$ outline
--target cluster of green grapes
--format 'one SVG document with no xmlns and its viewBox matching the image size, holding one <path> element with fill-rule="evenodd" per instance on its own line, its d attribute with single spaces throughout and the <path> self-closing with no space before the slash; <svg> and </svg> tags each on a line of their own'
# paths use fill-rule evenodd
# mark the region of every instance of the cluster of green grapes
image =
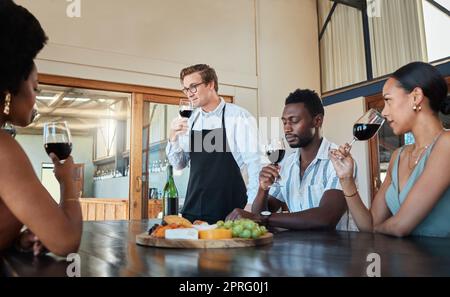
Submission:
<svg viewBox="0 0 450 297">
<path fill-rule="evenodd" d="M 230 220 L 224 222 L 221 220 L 216 223 L 218 229 L 231 229 L 233 238 L 244 238 L 248 239 L 251 238 L 256 239 L 263 235 L 267 233 L 267 230 L 265 226 L 260 226 L 255 222 L 249 219 L 240 219 L 232 221 Z"/>
</svg>

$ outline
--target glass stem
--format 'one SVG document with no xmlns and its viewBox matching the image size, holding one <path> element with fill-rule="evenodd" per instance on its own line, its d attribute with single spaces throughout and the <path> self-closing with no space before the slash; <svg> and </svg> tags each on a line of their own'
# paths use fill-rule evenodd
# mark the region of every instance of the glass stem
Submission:
<svg viewBox="0 0 450 297">
<path fill-rule="evenodd" d="M 356 140 L 355 136 L 349 144 L 350 148 L 351 148 L 354 143 L 357 139 Z"/>
<path fill-rule="evenodd" d="M 357 142 L 357 140 L 354 136 L 352 140 L 349 144 L 349 146 L 347 150 L 348 151 L 350 151 L 352 147 L 352 145 L 353 145 L 356 140 Z"/>
</svg>

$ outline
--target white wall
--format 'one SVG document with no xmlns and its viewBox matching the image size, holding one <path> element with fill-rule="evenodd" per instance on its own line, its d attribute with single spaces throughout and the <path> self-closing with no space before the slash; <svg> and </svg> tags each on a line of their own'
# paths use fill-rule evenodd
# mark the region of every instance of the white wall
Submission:
<svg viewBox="0 0 450 297">
<path fill-rule="evenodd" d="M 296 88 L 308 88 L 320 91 L 320 75 L 317 18 L 316 2 L 312 0 L 284 0 L 280 1 L 268 0 L 258 0 L 257 5 L 257 17 L 258 29 L 257 33 L 258 47 L 258 80 L 259 110 L 261 116 L 280 116 L 283 110 L 285 98 Z"/>
<path fill-rule="evenodd" d="M 363 97 L 335 104 L 325 107 L 325 115 L 323 127 L 323 135 L 329 140 L 339 145 L 349 142 L 349 144 L 353 137 L 352 130 L 354 122 L 365 112 L 365 103 Z M 369 154 L 368 143 L 358 141 L 353 144 L 351 152 L 353 157 L 355 160 L 358 168 L 357 175 L 359 189 L 360 195 L 367 207 L 370 205 L 370 189 Z"/>
<path fill-rule="evenodd" d="M 178 74 L 183 67 L 196 63 L 207 63 L 214 67 L 219 75 L 220 93 L 235 96 L 236 103 L 245 107 L 258 116 L 258 104 L 262 115 L 280 115 L 283 101 L 290 91 L 298 87 L 320 88 L 317 39 L 317 21 L 315 0 L 163 0 L 99 0 L 91 1 L 81 0 L 81 18 L 68 18 L 65 10 L 70 3 L 63 0 L 16 0 L 18 4 L 25 6 L 38 18 L 49 36 L 49 43 L 39 55 L 37 61 L 39 71 L 43 73 L 175 89 L 180 88 Z"/>
<path fill-rule="evenodd" d="M 243 90 L 246 94 L 250 88 L 252 94 L 251 98 L 236 98 L 236 103 L 247 106 L 256 116 L 257 110 L 257 95 L 255 23 L 254 0 L 229 1 L 225 0 L 188 0 L 184 1 L 172 0 L 133 0 L 129 1 L 115 0 L 99 0 L 91 1 L 81 0 L 81 18 L 69 18 L 66 14 L 66 9 L 69 3 L 63 0 L 18 0 L 17 3 L 25 6 L 38 18 L 49 36 L 49 43 L 38 56 L 37 65 L 41 73 L 61 75 L 174 89 L 180 89 L 178 75 L 182 68 L 195 63 L 208 63 L 216 69 L 220 82 L 220 92 L 227 95 L 238 95 Z"/>
<path fill-rule="evenodd" d="M 423 0 L 423 10 L 425 31 L 428 56 L 428 60 L 430 62 L 450 56 L 450 18 L 425 0 Z M 450 0 L 436 0 L 439 4 L 450 10 Z"/>
</svg>

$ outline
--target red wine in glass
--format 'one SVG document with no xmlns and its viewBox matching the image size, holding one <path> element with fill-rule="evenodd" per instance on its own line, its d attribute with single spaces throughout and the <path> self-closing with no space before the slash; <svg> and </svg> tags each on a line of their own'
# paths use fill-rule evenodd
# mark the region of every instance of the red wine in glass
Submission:
<svg viewBox="0 0 450 297">
<path fill-rule="evenodd" d="M 378 131 L 383 124 L 385 119 L 378 111 L 372 108 L 368 111 L 361 117 L 357 120 L 353 126 L 353 139 L 350 143 L 350 148 L 356 140 L 363 141 L 368 140 L 374 136 Z"/>
<path fill-rule="evenodd" d="M 62 142 L 58 143 L 46 143 L 45 145 L 45 149 L 47 153 L 47 154 L 54 153 L 60 160 L 64 160 L 68 158 L 70 156 L 72 149 L 72 143 L 67 143 Z"/>
<path fill-rule="evenodd" d="M 374 136 L 377 132 L 379 129 L 381 125 L 379 124 L 367 124 L 356 123 L 353 127 L 353 134 L 356 139 L 360 141 L 363 141 L 368 140 Z"/>
<path fill-rule="evenodd" d="M 180 116 L 186 118 L 190 118 L 191 114 L 192 114 L 193 110 L 180 110 L 179 112 Z"/>
<path fill-rule="evenodd" d="M 70 131 L 68 127 L 67 122 L 63 121 L 64 122 L 53 122 L 44 124 L 44 147 L 47 154 L 53 153 L 61 160 L 65 160 L 70 156 L 72 149 L 72 143 L 71 138 Z"/>
<path fill-rule="evenodd" d="M 179 112 L 180 116 L 184 118 L 188 118 L 191 116 L 194 109 L 193 105 L 191 100 L 182 98 L 181 100 L 180 98 L 179 108 Z"/>
<path fill-rule="evenodd" d="M 268 157 L 270 162 L 273 164 L 277 164 L 283 160 L 285 153 L 285 149 L 278 149 L 276 150 L 268 150 L 266 153 Z"/>
</svg>

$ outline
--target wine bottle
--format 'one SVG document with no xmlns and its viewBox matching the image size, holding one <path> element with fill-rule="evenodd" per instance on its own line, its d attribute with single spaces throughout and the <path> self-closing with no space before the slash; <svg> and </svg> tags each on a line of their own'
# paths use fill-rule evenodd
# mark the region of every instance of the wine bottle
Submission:
<svg viewBox="0 0 450 297">
<path fill-rule="evenodd" d="M 178 215 L 178 204 L 179 202 L 178 193 L 173 177 L 173 168 L 170 164 L 167 167 L 167 181 L 164 187 L 163 192 L 163 216 L 170 215 Z"/>
</svg>

